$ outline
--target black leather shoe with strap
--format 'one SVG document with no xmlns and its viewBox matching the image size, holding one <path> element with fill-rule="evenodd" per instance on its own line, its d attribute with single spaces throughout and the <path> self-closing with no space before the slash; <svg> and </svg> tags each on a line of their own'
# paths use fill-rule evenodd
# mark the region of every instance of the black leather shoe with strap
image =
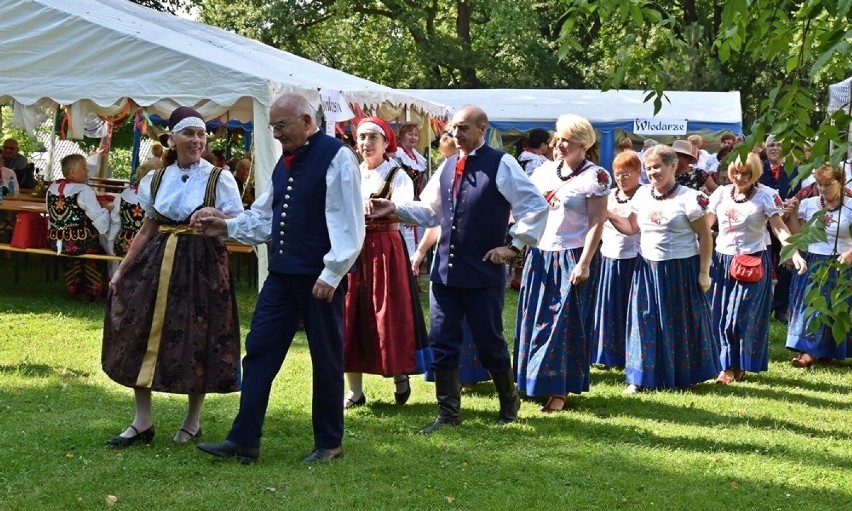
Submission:
<svg viewBox="0 0 852 511">
<path fill-rule="evenodd" d="M 114 436 L 105 443 L 109 446 L 119 448 L 127 447 L 141 441 L 146 444 L 150 444 L 153 440 L 155 433 L 154 427 L 153 425 L 147 429 L 141 432 L 134 426 L 130 425 L 129 427 L 137 434 L 131 437 Z"/>
</svg>

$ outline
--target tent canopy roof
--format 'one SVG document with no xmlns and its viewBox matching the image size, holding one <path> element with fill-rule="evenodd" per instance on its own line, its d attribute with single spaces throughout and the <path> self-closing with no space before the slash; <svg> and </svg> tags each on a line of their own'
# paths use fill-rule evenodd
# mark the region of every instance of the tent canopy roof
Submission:
<svg viewBox="0 0 852 511">
<path fill-rule="evenodd" d="M 586 118 L 594 124 L 628 121 L 639 118 L 648 119 L 653 117 L 653 102 L 644 102 L 648 92 L 632 90 L 611 90 L 607 91 L 562 89 L 409 89 L 410 94 L 458 109 L 465 105 L 474 104 L 483 108 L 492 122 L 501 123 L 527 123 L 548 122 L 553 123 L 562 113 L 572 113 Z M 656 115 L 656 119 L 686 119 L 691 122 L 704 122 L 714 124 L 741 124 L 742 114 L 739 92 L 708 92 L 670 91 L 665 93 L 661 111 Z"/>
<path fill-rule="evenodd" d="M 319 105 L 318 90 L 323 89 L 340 90 L 347 101 L 374 107 L 388 102 L 398 107 L 409 106 L 433 115 L 443 115 L 443 108 L 382 85 L 365 80 L 220 29 L 143 7 L 124 0 L 5 0 L 0 8 L 0 31 L 3 35 L 3 71 L 0 75 L 0 100 L 11 98 L 24 105 L 31 105 L 44 98 L 65 106 L 86 99 L 101 107 L 108 107 L 127 97 L 145 107 L 169 99 L 169 105 L 158 109 L 167 114 L 176 105 L 210 101 L 221 107 L 240 106 L 230 116 L 246 120 L 251 118 L 251 100 L 237 105 L 241 98 L 252 98 L 267 107 L 279 93 L 290 91 L 306 94 L 314 105 Z"/>
</svg>

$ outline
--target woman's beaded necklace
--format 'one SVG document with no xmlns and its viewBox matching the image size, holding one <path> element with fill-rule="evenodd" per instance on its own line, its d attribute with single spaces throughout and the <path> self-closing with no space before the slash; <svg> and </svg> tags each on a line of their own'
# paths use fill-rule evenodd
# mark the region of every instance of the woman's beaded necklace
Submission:
<svg viewBox="0 0 852 511">
<path fill-rule="evenodd" d="M 617 190 L 615 194 L 615 198 L 616 202 L 620 204 L 624 204 L 628 202 L 632 199 L 632 195 L 630 196 L 629 196 L 621 190 L 619 190 L 621 189 Z M 620 195 L 624 194 L 625 198 L 621 200 Z M 635 190 L 634 193 L 635 195 Z"/>
<path fill-rule="evenodd" d="M 731 199 L 736 203 L 740 204 L 744 203 L 748 201 L 755 190 L 757 185 L 752 184 L 741 199 L 737 199 L 735 195 L 736 195 L 736 186 L 731 186 Z"/>
<path fill-rule="evenodd" d="M 841 200 L 836 207 L 832 208 L 828 208 L 825 200 L 823 196 L 821 194 L 820 196 L 820 202 L 821 208 L 827 211 L 828 212 L 833 212 L 837 211 L 841 208 L 842 204 L 842 198 L 841 196 Z"/>
<path fill-rule="evenodd" d="M 653 187 L 651 187 L 651 196 L 656 200 L 661 201 L 672 195 L 679 185 L 676 181 L 673 186 L 667 191 L 663 195 L 658 195 Z"/>
<path fill-rule="evenodd" d="M 584 158 L 578 166 L 577 169 L 572 171 L 569 175 L 565 176 L 563 175 L 562 171 L 565 161 L 566 160 L 561 160 L 556 170 L 557 177 L 561 180 L 566 182 L 580 174 L 585 167 L 586 160 Z"/>
</svg>

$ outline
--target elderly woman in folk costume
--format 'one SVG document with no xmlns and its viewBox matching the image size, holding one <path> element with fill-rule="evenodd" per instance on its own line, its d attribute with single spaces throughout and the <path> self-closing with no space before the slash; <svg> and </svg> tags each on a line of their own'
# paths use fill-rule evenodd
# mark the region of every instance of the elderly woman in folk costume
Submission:
<svg viewBox="0 0 852 511">
<path fill-rule="evenodd" d="M 621 233 L 630 235 L 640 233 L 640 255 L 632 281 L 627 330 L 626 365 L 627 395 L 649 388 L 685 388 L 714 377 L 720 370 L 718 342 L 711 329 L 709 305 L 705 294 L 711 286 L 709 274 L 713 242 L 709 226 L 704 218 L 709 202 L 707 195 L 676 182 L 677 153 L 666 145 L 655 145 L 644 152 L 643 157 L 650 184 L 640 188 L 631 199 L 631 214 L 626 218 L 610 213 L 607 218 Z"/>
<path fill-rule="evenodd" d="M 365 242 L 354 271 L 348 274 L 344 313 L 344 364 L 350 392 L 343 402 L 345 408 L 366 404 L 362 381 L 364 372 L 394 378 L 395 388 L 394 397 L 397 404 L 402 405 L 408 401 L 411 391 L 408 374 L 422 374 L 430 361 L 424 317 L 417 294 L 417 285 L 400 232 L 401 223 L 391 220 L 367 221 Z M 395 160 L 389 158 L 386 154 L 396 152 L 395 134 L 385 121 L 376 117 L 367 117 L 359 123 L 356 133 L 356 148 L 361 155 L 362 197 L 365 201 L 375 198 L 385 198 L 396 202 L 413 200 L 414 188 L 411 179 Z"/>
<path fill-rule="evenodd" d="M 595 311 L 591 359 L 592 363 L 602 365 L 608 368 L 624 369 L 626 356 L 626 330 L 631 281 L 639 256 L 639 235 L 625 235 L 616 230 L 610 222 L 605 222 L 600 247 L 602 260 Z M 612 163 L 613 174 L 617 187 L 610 190 L 607 206 L 608 212 L 621 217 L 628 217 L 632 211 L 630 202 L 640 186 L 641 163 L 637 154 L 629 149 L 618 154 Z"/>
<path fill-rule="evenodd" d="M 412 122 L 407 122 L 400 125 L 398 129 L 398 146 L 392 153 L 402 168 L 412 181 L 414 199 L 417 199 L 426 181 L 427 159 L 417 151 L 416 147 L 419 141 L 419 128 L 417 124 Z M 402 230 L 409 256 L 413 254 L 422 235 L 423 229 L 416 226 L 404 226 Z"/>
<path fill-rule="evenodd" d="M 828 308 L 833 308 L 832 295 L 839 285 L 847 285 L 852 276 L 852 201 L 844 187 L 845 175 L 842 165 L 826 164 L 812 172 L 820 195 L 802 200 L 788 220 L 790 231 L 796 234 L 801 228 L 801 223 L 821 213 L 826 241 L 815 241 L 809 244 L 805 258 L 808 268 L 806 273 L 800 272 L 792 277 L 786 347 L 798 354 L 790 361 L 794 367 L 805 368 L 812 366 L 816 361 L 844 360 L 852 349 L 852 332 L 847 331 L 839 343 L 835 342 L 831 328 L 823 325 L 811 330 L 811 321 L 816 321 L 814 314 L 807 311 L 806 297 L 810 288 L 816 284 L 816 273 L 832 260 L 837 262 L 837 267 L 833 268 L 819 290 Z M 852 298 L 846 296 L 846 306 L 852 306 Z"/>
<path fill-rule="evenodd" d="M 104 326 L 102 361 L 104 372 L 117 383 L 135 389 L 135 416 L 129 427 L 106 443 L 112 447 L 125 447 L 139 442 L 150 443 L 155 433 L 151 411 L 151 392 L 156 391 L 189 395 L 188 412 L 173 440 L 179 443 L 189 442 L 201 436 L 200 411 L 206 393 L 227 393 L 239 390 L 239 326 L 226 249 L 222 239 L 196 235 L 187 224 L 192 212 L 204 206 L 214 207 L 231 217 L 243 209 L 237 185 L 231 173 L 215 167 L 203 159 L 206 143 L 206 126 L 199 113 L 189 107 L 178 107 L 170 117 L 168 167 L 145 175 L 139 185 L 139 203 L 145 212 L 145 220 L 111 281 Z"/>
</svg>

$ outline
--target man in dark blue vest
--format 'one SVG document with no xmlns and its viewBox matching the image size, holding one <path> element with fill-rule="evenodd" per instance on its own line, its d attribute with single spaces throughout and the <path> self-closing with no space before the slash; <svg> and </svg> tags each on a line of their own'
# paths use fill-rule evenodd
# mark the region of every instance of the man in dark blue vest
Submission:
<svg viewBox="0 0 852 511">
<path fill-rule="evenodd" d="M 483 143 L 488 117 L 479 107 L 466 106 L 453 117 L 454 138 L 461 153 L 450 157 L 438 169 L 420 195 L 420 202 L 410 202 L 397 205 L 385 200 L 373 200 L 368 207 L 368 215 L 375 218 L 395 214 L 403 221 L 429 227 L 441 225 L 441 232 L 431 273 L 430 342 L 433 352 L 438 416 L 432 423 L 421 429 L 421 433 L 428 434 L 446 425 L 460 424 L 459 352 L 463 337 L 462 324 L 466 317 L 480 361 L 491 374 L 500 401 L 499 424 L 515 421 L 520 402 L 514 382 L 509 352 L 502 334 L 502 321 L 506 276 L 505 263 L 513 259 L 525 246 L 537 243 L 544 230 L 548 205 L 514 158 Z M 510 230 L 511 240 L 506 246 L 505 237 L 511 211 L 516 222 Z"/>
<path fill-rule="evenodd" d="M 273 172 L 271 187 L 255 201 L 250 209 L 231 219 L 225 219 L 214 210 L 202 210 L 193 215 L 192 223 L 211 236 L 225 236 L 244 243 L 270 243 L 269 274 L 259 295 L 246 345 L 239 411 L 225 442 L 198 444 L 201 450 L 218 457 L 235 457 L 245 464 L 258 459 L 262 428 L 273 380 L 279 371 L 301 320 L 304 324 L 312 360 L 313 384 L 312 411 L 315 449 L 303 460 L 307 463 L 328 460 L 342 456 L 343 416 L 343 313 L 345 276 L 360 252 L 364 238 L 364 213 L 360 190 L 360 174 L 356 155 L 338 140 L 319 131 L 314 120 L 314 111 L 304 97 L 286 93 L 271 106 L 269 127 L 283 148 L 283 154 Z"/>
<path fill-rule="evenodd" d="M 765 148 L 767 159 L 763 165 L 763 172 L 759 180 L 760 184 L 776 189 L 785 202 L 796 196 L 799 190 L 799 185 L 790 186 L 790 181 L 798 174 L 798 168 L 794 167 L 792 172 L 788 174 L 785 169 L 782 154 L 782 143 L 771 135 L 766 139 Z M 776 283 L 773 289 L 772 312 L 776 320 L 786 324 L 790 295 L 790 287 L 793 274 L 786 264 L 779 264 L 781 244 L 770 228 L 772 264 L 776 272 Z"/>
</svg>

